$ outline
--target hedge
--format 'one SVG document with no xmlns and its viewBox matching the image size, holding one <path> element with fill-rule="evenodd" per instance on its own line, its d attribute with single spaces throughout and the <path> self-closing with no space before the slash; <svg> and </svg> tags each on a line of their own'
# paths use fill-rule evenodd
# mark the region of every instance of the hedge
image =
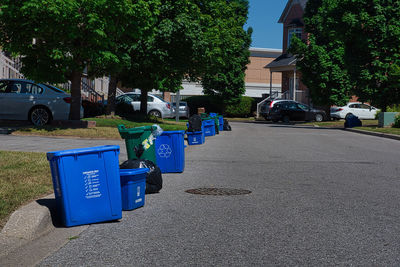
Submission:
<svg viewBox="0 0 400 267">
<path fill-rule="evenodd" d="M 250 97 L 244 96 L 241 97 L 239 102 L 234 104 L 227 104 L 229 105 L 224 104 L 221 98 L 217 96 L 208 96 L 205 95 L 201 96 L 194 96 L 183 100 L 187 102 L 190 110 L 190 114 L 197 114 L 197 108 L 204 107 L 207 113 L 214 112 L 223 115 L 227 117 L 247 117 L 251 116 L 255 110 L 256 104 L 254 99 Z"/>
</svg>

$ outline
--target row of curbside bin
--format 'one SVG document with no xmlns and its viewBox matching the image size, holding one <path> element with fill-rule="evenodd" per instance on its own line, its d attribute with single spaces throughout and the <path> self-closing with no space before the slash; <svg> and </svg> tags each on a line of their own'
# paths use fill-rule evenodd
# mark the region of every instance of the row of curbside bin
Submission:
<svg viewBox="0 0 400 267">
<path fill-rule="evenodd" d="M 134 169 L 119 169 L 119 158 L 120 150 L 119 146 L 101 146 L 96 147 L 48 152 L 47 157 L 50 165 L 57 208 L 63 223 L 66 227 L 122 219 L 122 210 L 131 210 L 141 207 L 145 204 L 146 174 L 150 170 L 146 168 Z M 185 148 L 184 141 L 185 131 L 164 131 L 158 134 L 159 126 L 147 126 L 128 129 L 119 124 L 118 129 L 121 136 L 125 141 L 128 159 L 146 159 L 156 163 L 162 173 L 179 173 L 184 171 L 185 165 Z M 202 117 L 202 131 L 194 132 L 186 132 L 188 145 L 199 145 L 205 143 L 205 137 L 215 135 L 216 131 L 222 117 L 215 114 Z"/>
</svg>

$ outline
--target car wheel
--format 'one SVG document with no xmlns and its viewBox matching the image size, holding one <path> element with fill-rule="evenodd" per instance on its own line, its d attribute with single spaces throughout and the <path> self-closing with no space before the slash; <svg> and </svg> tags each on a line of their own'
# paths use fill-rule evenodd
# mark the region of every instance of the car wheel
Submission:
<svg viewBox="0 0 400 267">
<path fill-rule="evenodd" d="M 348 113 L 347 115 L 346 113 L 345 119 L 347 120 L 349 116 L 354 115 L 352 113 Z"/>
<path fill-rule="evenodd" d="M 151 110 L 148 114 L 152 116 L 154 116 L 158 118 L 161 118 L 162 116 L 160 111 L 156 110 Z"/>
<path fill-rule="evenodd" d="M 318 122 L 322 122 L 323 120 L 323 115 L 321 114 L 316 114 L 315 117 L 315 121 Z"/>
<path fill-rule="evenodd" d="M 29 118 L 32 123 L 37 126 L 42 126 L 50 122 L 51 120 L 51 115 L 48 109 L 44 107 L 37 107 L 33 109 L 32 109 L 30 113 Z"/>
<path fill-rule="evenodd" d="M 290 121 L 290 120 L 289 116 L 285 115 L 284 117 L 283 115 L 282 121 L 285 123 L 289 123 Z"/>
</svg>

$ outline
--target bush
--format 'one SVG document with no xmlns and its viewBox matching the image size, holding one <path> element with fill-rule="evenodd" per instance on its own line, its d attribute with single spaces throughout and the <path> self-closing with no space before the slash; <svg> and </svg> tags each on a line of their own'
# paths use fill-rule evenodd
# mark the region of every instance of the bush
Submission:
<svg viewBox="0 0 400 267">
<path fill-rule="evenodd" d="M 205 95 L 201 96 L 194 96 L 183 100 L 187 102 L 190 110 L 190 114 L 197 114 L 197 109 L 204 106 L 206 113 L 214 112 L 229 117 L 248 117 L 252 115 L 252 112 L 256 110 L 256 106 L 254 98 L 243 96 L 241 97 L 239 102 L 234 104 L 230 104 L 226 105 L 220 97 L 216 96 L 208 96 Z"/>
<path fill-rule="evenodd" d="M 400 114 L 398 114 L 395 118 L 395 119 L 394 123 L 392 127 L 396 128 L 400 128 Z"/>
<path fill-rule="evenodd" d="M 255 101 L 252 97 L 242 96 L 240 99 L 239 103 L 235 104 L 228 105 L 226 106 L 224 114 L 229 117 L 247 117 L 252 116 L 252 114 L 253 110 Z"/>
<path fill-rule="evenodd" d="M 400 112 L 400 104 L 396 105 L 394 105 L 390 107 L 387 107 L 387 112 Z"/>
</svg>

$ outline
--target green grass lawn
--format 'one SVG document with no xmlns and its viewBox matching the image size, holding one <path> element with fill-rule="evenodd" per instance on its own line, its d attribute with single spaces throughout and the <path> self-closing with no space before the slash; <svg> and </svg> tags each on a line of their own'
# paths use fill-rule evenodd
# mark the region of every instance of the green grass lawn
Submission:
<svg viewBox="0 0 400 267">
<path fill-rule="evenodd" d="M 364 126 L 362 127 L 355 127 L 355 129 L 370 131 L 375 132 L 384 133 L 389 134 L 400 135 L 400 128 L 380 128 L 376 126 Z"/>
<path fill-rule="evenodd" d="M 384 133 L 391 134 L 400 135 L 400 128 L 390 128 L 392 127 L 380 128 L 378 126 L 378 120 L 362 120 L 362 127 L 355 127 L 355 129 L 363 130 L 368 131 Z M 334 121 L 318 122 L 314 122 L 304 123 L 304 125 L 311 125 L 323 127 L 333 127 L 344 128 L 344 120 L 339 120 L 341 121 Z"/>
<path fill-rule="evenodd" d="M 50 169 L 45 153 L 25 152 L 18 152 L 0 151 L 0 229 L 4 227 L 6 220 L 10 214 L 22 205 L 40 197 L 49 194 L 53 192 Z"/>
<path fill-rule="evenodd" d="M 111 118 L 107 117 L 86 118 L 83 120 L 96 121 L 96 127 L 92 128 L 72 128 L 48 126 L 39 127 L 29 126 L 21 127 L 12 134 L 21 135 L 32 135 L 55 136 L 77 137 L 86 138 L 118 139 L 121 139 L 117 127 L 118 125 L 122 124 L 129 128 L 144 126 L 149 126 L 157 124 L 165 131 L 186 130 L 186 122 L 179 122 L 160 120 L 142 120 L 136 121 L 115 116 Z"/>
<path fill-rule="evenodd" d="M 335 127 L 344 128 L 344 125 L 345 121 L 343 120 L 337 120 L 335 121 L 330 121 L 316 122 L 312 122 L 302 123 L 302 125 L 313 125 L 323 127 Z M 362 120 L 362 125 L 365 126 L 376 126 L 378 125 L 378 121 L 376 120 Z"/>
</svg>

